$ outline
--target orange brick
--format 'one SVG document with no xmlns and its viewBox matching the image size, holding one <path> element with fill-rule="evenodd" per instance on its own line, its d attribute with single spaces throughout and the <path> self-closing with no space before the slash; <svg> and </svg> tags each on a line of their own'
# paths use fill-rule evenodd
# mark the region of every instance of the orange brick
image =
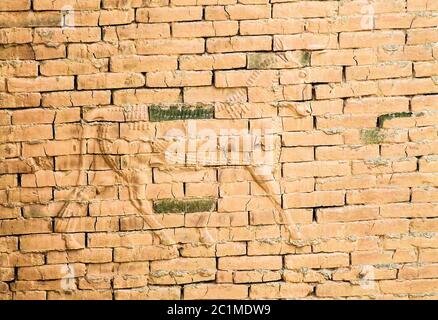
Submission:
<svg viewBox="0 0 438 320">
<path fill-rule="evenodd" d="M 283 172 L 284 176 L 289 178 L 304 177 L 317 177 L 340 176 L 349 175 L 350 169 L 348 162 L 326 161 L 314 161 L 312 162 L 292 163 L 288 163 L 283 165 Z"/>
<path fill-rule="evenodd" d="M 344 33 L 340 33 L 339 43 L 341 48 L 362 48 L 377 47 L 387 45 L 401 45 L 405 44 L 405 33 L 401 31 L 372 31 L 374 32 L 362 31 L 364 32 Z M 363 40 L 365 37 L 367 40 L 365 43 Z"/>
<path fill-rule="evenodd" d="M 289 50 L 318 50 L 333 49 L 337 48 L 337 35 L 333 34 L 321 34 L 304 33 L 297 35 L 274 35 L 274 51 Z"/>
<path fill-rule="evenodd" d="M 179 61 L 179 66 L 181 70 L 202 70 L 225 69 L 230 69 L 242 67 L 246 67 L 246 57 L 244 54 L 236 53 L 229 53 L 231 54 L 201 55 L 203 56 L 193 55 L 184 55 L 180 56 Z"/>
<path fill-rule="evenodd" d="M 175 23 L 172 28 L 173 36 L 177 38 L 196 37 L 210 37 L 217 36 L 221 37 L 226 36 L 235 36 L 238 32 L 238 21 L 213 21 L 211 22 L 189 22 Z"/>
<path fill-rule="evenodd" d="M 130 23 L 134 21 L 135 11 L 133 10 L 128 10 L 124 9 L 126 10 L 100 10 L 99 23 L 99 25 L 117 25 L 126 24 Z"/>
<path fill-rule="evenodd" d="M 20 11 L 29 10 L 31 6 L 31 4 L 30 0 L 17 0 L 19 1 L 11 0 L 6 0 L 2 2 L 0 6 L 0 11 Z"/>
<path fill-rule="evenodd" d="M 9 92 L 38 92 L 55 91 L 70 90 L 74 88 L 73 77 L 39 77 L 34 79 L 14 78 L 9 78 L 7 83 Z"/>
<path fill-rule="evenodd" d="M 340 206 L 344 204 L 344 200 L 345 194 L 343 191 L 317 191 L 310 193 L 291 193 L 283 195 L 284 203 L 284 208 L 300 208 L 317 207 Z"/>
<path fill-rule="evenodd" d="M 51 222 L 45 219 L 21 219 L 19 220 L 0 220 L 1 229 L 0 234 L 3 235 L 27 234 L 34 233 L 43 233 L 52 231 Z"/>
<path fill-rule="evenodd" d="M 372 295 L 377 293 L 377 289 L 373 286 L 370 287 L 357 285 L 353 285 L 348 283 L 337 282 L 329 283 L 318 285 L 316 291 L 317 296 L 322 297 L 343 297 L 348 296 L 352 297 L 357 296 L 365 296 Z"/>
<path fill-rule="evenodd" d="M 335 65 L 340 66 L 352 66 L 366 64 L 372 64 L 378 61 L 375 55 L 374 50 L 366 48 L 363 49 L 347 50 L 326 50 L 317 52 L 313 52 L 311 56 L 311 60 L 312 66 L 331 66 Z"/>
<path fill-rule="evenodd" d="M 282 260 L 280 256 L 259 256 L 255 257 L 226 257 L 220 258 L 218 264 L 218 268 L 222 270 L 254 270 L 259 269 L 278 270 L 282 268 Z"/>
<path fill-rule="evenodd" d="M 342 82 L 342 68 L 316 68 L 306 68 L 299 70 L 292 70 L 282 71 L 280 74 L 280 83 L 284 84 L 314 83 L 335 82 Z"/>
<path fill-rule="evenodd" d="M 338 10 L 338 1 L 325 1 L 324 3 L 308 2 L 302 1 L 297 3 L 286 3 L 274 4 L 273 9 L 273 18 L 300 18 L 323 17 L 334 16 Z"/>
<path fill-rule="evenodd" d="M 234 36 L 236 37 L 218 38 L 209 38 L 206 44 L 208 53 L 228 52 L 245 51 L 259 51 L 270 50 L 272 47 L 272 41 L 271 37 L 267 36 Z"/>
<path fill-rule="evenodd" d="M 291 299 L 304 298 L 310 294 L 313 290 L 313 286 L 305 284 L 280 283 L 272 282 L 274 283 L 258 284 L 251 285 L 250 296 L 253 299 Z"/>
<path fill-rule="evenodd" d="M 34 10 L 60 10 L 67 6 L 72 6 L 76 10 L 98 10 L 100 7 L 100 0 L 89 0 L 85 1 L 69 0 L 64 1 L 58 0 L 50 1 L 52 0 L 35 0 L 33 3 Z"/>
<path fill-rule="evenodd" d="M 271 5 L 252 5 L 238 4 L 236 5 L 230 5 L 225 7 L 225 10 L 231 20 L 246 20 L 266 18 L 270 18 L 271 14 Z"/>
<path fill-rule="evenodd" d="M 285 256 L 285 267 L 289 269 L 299 269 L 303 267 L 314 268 L 330 268 L 348 266 L 349 264 L 349 255 L 344 253 L 324 254 L 319 254 L 292 255 Z"/>
<path fill-rule="evenodd" d="M 144 39 L 153 39 L 166 38 L 170 37 L 170 25 L 166 23 L 162 23 L 146 24 L 140 23 L 142 24 L 134 24 L 120 25 L 115 28 L 115 32 L 119 40 Z M 112 37 L 114 35 L 111 33 Z"/>
<path fill-rule="evenodd" d="M 365 96 L 374 95 L 378 93 L 379 87 L 377 83 L 369 81 L 351 81 L 353 82 L 339 84 L 329 85 L 316 85 L 316 99 L 324 99 L 343 98 Z"/>
<path fill-rule="evenodd" d="M 244 285 L 213 284 L 200 284 L 198 285 L 190 285 L 184 287 L 184 297 L 189 300 L 200 299 L 244 299 L 248 297 L 248 286 Z"/>
<path fill-rule="evenodd" d="M 347 204 L 360 204 L 375 203 L 380 204 L 384 203 L 408 201 L 410 197 L 410 193 L 409 189 L 367 189 L 369 190 L 353 191 L 347 191 Z"/>
<path fill-rule="evenodd" d="M 42 75 L 47 76 L 77 75 L 82 74 L 90 74 L 104 72 L 108 70 L 108 61 L 103 59 L 90 61 L 84 60 L 73 60 L 69 59 L 65 60 L 45 61 L 40 64 L 40 71 Z"/>
<path fill-rule="evenodd" d="M 159 40 L 137 40 L 136 45 L 138 54 L 146 55 L 161 54 L 166 54 L 170 55 L 175 54 L 185 54 L 204 53 L 204 39 L 161 39 Z"/>
<path fill-rule="evenodd" d="M 64 42 L 69 43 L 73 42 L 90 43 L 100 41 L 101 37 L 101 29 L 96 27 L 76 27 L 74 28 L 36 28 L 34 34 L 34 43 L 39 44 L 49 44 L 55 42 Z M 58 25 L 60 22 L 58 19 Z"/>
<path fill-rule="evenodd" d="M 120 88 L 141 87 L 145 85 L 145 80 L 143 75 L 138 73 L 109 73 L 105 74 L 83 75 L 78 76 L 78 90 L 89 89 L 97 89 Z"/>
<path fill-rule="evenodd" d="M 296 19 L 274 19 L 269 19 L 247 20 L 240 21 L 240 34 L 245 35 L 252 35 L 275 34 L 288 34 L 299 33 L 304 31 L 304 21 Z"/>
<path fill-rule="evenodd" d="M 176 70 L 177 66 L 177 57 L 171 56 L 130 56 L 126 57 L 124 56 L 120 56 L 111 58 L 111 72 L 146 72 L 167 71 Z"/>
<path fill-rule="evenodd" d="M 202 16 L 202 7 L 192 6 L 194 7 L 169 7 L 137 9 L 137 13 L 136 20 L 140 22 L 150 22 L 148 23 L 161 22 L 186 21 L 201 20 Z"/>
<path fill-rule="evenodd" d="M 374 66 L 367 66 L 347 67 L 346 74 L 347 80 L 367 80 L 382 79 L 391 78 L 410 77 L 412 74 L 412 63 L 397 63 L 395 64 L 381 64 Z"/>
<path fill-rule="evenodd" d="M 211 85 L 212 79 L 212 73 L 207 71 L 168 71 L 166 72 L 151 72 L 147 74 L 146 79 L 146 86 L 151 87 L 173 87 L 196 86 L 204 86 Z"/>
<path fill-rule="evenodd" d="M 114 254 L 114 258 L 115 262 L 141 261 L 157 260 L 177 258 L 178 252 L 175 247 L 157 246 L 152 245 L 150 246 L 144 246 L 136 248 L 116 248 Z"/>
</svg>

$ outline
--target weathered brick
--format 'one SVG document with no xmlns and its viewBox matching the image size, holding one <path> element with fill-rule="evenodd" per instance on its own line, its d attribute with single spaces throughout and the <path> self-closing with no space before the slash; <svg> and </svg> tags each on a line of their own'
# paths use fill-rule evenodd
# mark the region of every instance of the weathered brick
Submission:
<svg viewBox="0 0 438 320">
<path fill-rule="evenodd" d="M 280 299 L 292 299 L 303 298 L 309 295 L 313 290 L 313 286 L 306 284 L 279 283 L 275 283 L 257 284 L 251 285 L 250 296 L 253 299 L 273 299 L 271 298 Z"/>
<path fill-rule="evenodd" d="M 365 286 L 353 285 L 348 283 L 336 282 L 332 282 L 334 283 L 329 283 L 318 285 L 316 291 L 317 296 L 322 297 L 330 297 L 361 296 L 366 296 L 376 294 L 377 292 L 376 288 L 368 288 Z"/>
<path fill-rule="evenodd" d="M 338 9 L 338 1 L 326 1 L 322 3 L 301 1 L 296 3 L 286 3 L 274 4 L 273 9 L 273 18 L 301 18 L 324 17 L 333 16 L 337 13 Z"/>
<path fill-rule="evenodd" d="M 14 235 L 21 234 L 40 233 L 44 233 L 52 231 L 51 221 L 46 219 L 22 219 L 18 220 L 0 220 L 0 235 Z"/>
<path fill-rule="evenodd" d="M 90 43 L 100 41 L 101 37 L 101 32 L 100 28 L 92 27 L 77 27 L 73 28 L 36 28 L 34 32 L 34 43 L 39 44 L 49 44 L 54 42 L 58 42 L 73 43 L 71 42 Z"/>
<path fill-rule="evenodd" d="M 84 74 L 90 74 L 104 72 L 108 70 L 108 62 L 105 60 L 94 60 L 90 61 L 86 60 L 73 60 L 69 59 L 65 60 L 45 61 L 40 64 L 40 71 L 42 75 L 47 76 L 75 75 Z"/>
<path fill-rule="evenodd" d="M 113 57 L 111 60 L 111 72 L 144 72 L 171 71 L 177 69 L 177 56 L 129 56 L 127 57 L 123 56 L 118 57 Z"/>
<path fill-rule="evenodd" d="M 254 270 L 261 269 L 274 270 L 278 270 L 282 268 L 282 260 L 280 256 L 258 256 L 256 257 L 224 257 L 219 259 L 218 265 L 218 269 L 225 270 Z"/>
<path fill-rule="evenodd" d="M 226 36 L 233 36 L 237 34 L 239 29 L 238 22 L 234 21 L 213 21 L 211 22 L 189 22 L 175 23 L 172 27 L 172 32 L 173 36 L 177 38 L 194 37 L 212 37 L 217 36 L 221 37 Z"/>
<path fill-rule="evenodd" d="M 291 193 L 283 195 L 284 203 L 284 208 L 300 208 L 319 207 L 340 206 L 344 204 L 344 200 L 345 194 L 343 191 L 317 191 L 310 193 Z"/>
<path fill-rule="evenodd" d="M 172 7 L 174 8 L 167 7 L 138 9 L 137 12 L 136 20 L 140 22 L 150 22 L 148 23 L 161 22 L 186 21 L 201 20 L 202 16 L 202 7 L 196 6 L 191 7 Z"/>
<path fill-rule="evenodd" d="M 349 164 L 345 161 L 341 162 L 333 161 L 314 161 L 312 162 L 292 163 L 288 163 L 283 165 L 283 172 L 284 176 L 289 178 L 304 177 L 319 177 L 338 176 L 342 176 L 349 175 L 351 170 Z"/>
<path fill-rule="evenodd" d="M 351 66 L 376 63 L 377 59 L 375 56 L 374 50 L 366 48 L 362 49 L 348 50 L 325 50 L 317 52 L 313 52 L 311 56 L 311 62 L 312 66 L 332 66 L 330 65 Z"/>
<path fill-rule="evenodd" d="M 170 103 L 175 102 L 179 102 L 181 99 L 181 94 L 179 89 L 138 89 L 136 90 L 131 89 L 127 90 L 114 91 L 114 103 L 117 105 L 135 105 L 148 104 L 161 103 L 162 101 L 166 101 Z"/>
<path fill-rule="evenodd" d="M 60 12 L 51 11 L 45 12 L 28 12 L 21 11 L 19 12 L 0 12 L 0 27 L 44 27 L 59 26 L 61 21 L 61 17 Z"/>
<path fill-rule="evenodd" d="M 58 0 L 50 1 L 52 0 L 35 0 L 33 3 L 34 10 L 62 10 L 66 6 L 70 6 L 76 10 L 98 10 L 100 7 L 100 0 L 89 0 L 85 1 L 71 0 L 64 1 Z"/>
<path fill-rule="evenodd" d="M 252 35 L 275 34 L 290 34 L 303 32 L 305 24 L 303 20 L 293 19 L 259 19 L 255 20 L 248 20 L 240 22 L 240 34 L 245 35 Z"/>
<path fill-rule="evenodd" d="M 176 258 L 178 256 L 178 252 L 175 247 L 159 246 L 149 245 L 151 246 L 144 246 L 136 248 L 116 248 L 114 254 L 114 260 L 117 262 L 140 261 L 159 260 Z"/>
<path fill-rule="evenodd" d="M 184 287 L 184 297 L 189 300 L 200 299 L 244 299 L 248 297 L 248 286 L 244 285 L 213 284 L 201 284 L 199 285 L 190 285 Z"/>
<path fill-rule="evenodd" d="M 34 79 L 16 78 L 9 78 L 7 84 L 9 92 L 40 92 L 55 91 L 70 90 L 74 89 L 74 77 L 39 77 Z"/>
<path fill-rule="evenodd" d="M 146 86 L 151 87 L 182 87 L 190 85 L 193 86 L 204 86 L 211 85 L 212 77 L 212 73 L 207 71 L 202 72 L 202 71 L 169 71 L 165 72 L 151 72 L 147 74 L 146 79 Z"/>
<path fill-rule="evenodd" d="M 221 53 L 225 52 L 248 51 L 262 51 L 271 50 L 272 46 L 272 41 L 271 37 L 267 36 L 234 36 L 236 37 L 216 38 L 211 38 L 207 39 L 206 45 L 208 53 Z"/>
<path fill-rule="evenodd" d="M 226 69 L 230 69 L 242 67 L 246 67 L 246 55 L 239 53 L 232 53 L 228 54 L 204 55 L 201 56 L 197 55 L 184 55 L 180 56 L 179 61 L 179 68 L 182 70 L 203 70 Z"/>
<path fill-rule="evenodd" d="M 3 0 L 0 6 L 0 11 L 22 11 L 29 10 L 31 6 L 31 4 L 30 0 Z"/>
<path fill-rule="evenodd" d="M 254 19 L 269 18 L 271 15 L 271 5 L 252 5 L 238 4 L 236 5 L 230 5 L 225 7 L 225 10 L 231 20 L 247 20 Z"/>
<path fill-rule="evenodd" d="M 303 33 L 295 35 L 274 35 L 274 51 L 291 50 L 317 50 L 334 49 L 338 46 L 337 41 L 337 35 L 333 34 L 322 34 Z"/>
<path fill-rule="evenodd" d="M 204 53 L 204 39 L 161 39 L 159 40 L 137 40 L 136 45 L 138 54 L 146 55 L 163 54 L 171 55 L 176 54 L 187 54 Z"/>
<path fill-rule="evenodd" d="M 137 73 L 108 73 L 106 74 L 82 75 L 78 76 L 78 90 L 91 89 L 128 88 L 133 87 L 140 87 L 144 86 L 145 82 L 144 75 Z"/>
<path fill-rule="evenodd" d="M 362 31 L 364 32 L 346 33 L 341 33 L 339 37 L 339 43 L 341 48 L 362 48 L 377 47 L 387 45 L 401 45 L 405 44 L 405 33 L 401 31 L 372 31 L 374 32 Z M 367 40 L 365 43 L 363 40 L 365 37 Z"/>
</svg>

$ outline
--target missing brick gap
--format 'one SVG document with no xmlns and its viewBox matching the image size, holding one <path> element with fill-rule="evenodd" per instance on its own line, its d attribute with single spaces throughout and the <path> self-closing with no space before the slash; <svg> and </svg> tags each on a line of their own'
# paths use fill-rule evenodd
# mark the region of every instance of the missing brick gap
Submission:
<svg viewBox="0 0 438 320">
<path fill-rule="evenodd" d="M 378 118 L 378 126 L 382 129 L 385 122 L 385 121 L 394 119 L 399 118 L 403 118 L 412 117 L 414 113 L 410 112 L 398 112 L 396 113 L 392 113 L 380 115 Z"/>
</svg>

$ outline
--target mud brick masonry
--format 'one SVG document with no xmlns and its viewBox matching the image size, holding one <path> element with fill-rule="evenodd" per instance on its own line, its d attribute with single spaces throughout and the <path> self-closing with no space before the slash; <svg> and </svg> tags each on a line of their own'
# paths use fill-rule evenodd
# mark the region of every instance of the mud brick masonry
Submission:
<svg viewBox="0 0 438 320">
<path fill-rule="evenodd" d="M 438 0 L 354 0 L 324 1 L 265 0 L 0 0 L 0 299 L 340 299 L 438 299 Z"/>
</svg>

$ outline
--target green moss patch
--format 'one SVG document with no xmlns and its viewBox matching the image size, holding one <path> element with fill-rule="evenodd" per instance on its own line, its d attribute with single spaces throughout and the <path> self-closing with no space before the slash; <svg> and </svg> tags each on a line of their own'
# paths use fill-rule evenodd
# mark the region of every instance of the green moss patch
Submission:
<svg viewBox="0 0 438 320">
<path fill-rule="evenodd" d="M 300 61 L 303 66 L 306 66 L 310 64 L 311 54 L 310 52 L 306 51 L 304 51 L 301 58 L 301 61 Z"/>
<path fill-rule="evenodd" d="M 178 107 L 176 106 L 168 108 L 164 108 L 159 106 L 154 105 L 149 107 L 149 118 L 151 122 L 172 121 L 176 120 L 199 119 L 212 119 L 214 116 L 214 107 Z"/>
<path fill-rule="evenodd" d="M 167 199 L 155 201 L 153 206 L 156 213 L 178 213 L 182 212 L 186 213 L 201 212 L 208 212 L 214 210 L 216 202 L 215 199 L 206 199 L 181 200 L 171 199 Z"/>
<path fill-rule="evenodd" d="M 397 112 L 399 113 L 395 113 L 385 114 L 378 117 L 378 125 L 381 129 L 383 126 L 385 121 L 390 120 L 397 118 L 403 118 L 412 117 L 413 113 L 411 112 Z"/>
<path fill-rule="evenodd" d="M 275 53 L 252 53 L 248 55 L 248 69 L 269 69 L 274 67 L 278 64 L 280 57 Z"/>
<path fill-rule="evenodd" d="M 248 56 L 248 69 L 261 69 L 263 65 L 265 68 L 264 61 L 266 61 L 266 55 L 260 54 L 255 54 L 257 53 L 249 55 Z"/>
<path fill-rule="evenodd" d="M 361 139 L 364 143 L 365 144 L 379 144 L 383 142 L 384 138 L 385 137 L 381 134 L 379 129 L 365 129 L 361 131 Z"/>
</svg>

